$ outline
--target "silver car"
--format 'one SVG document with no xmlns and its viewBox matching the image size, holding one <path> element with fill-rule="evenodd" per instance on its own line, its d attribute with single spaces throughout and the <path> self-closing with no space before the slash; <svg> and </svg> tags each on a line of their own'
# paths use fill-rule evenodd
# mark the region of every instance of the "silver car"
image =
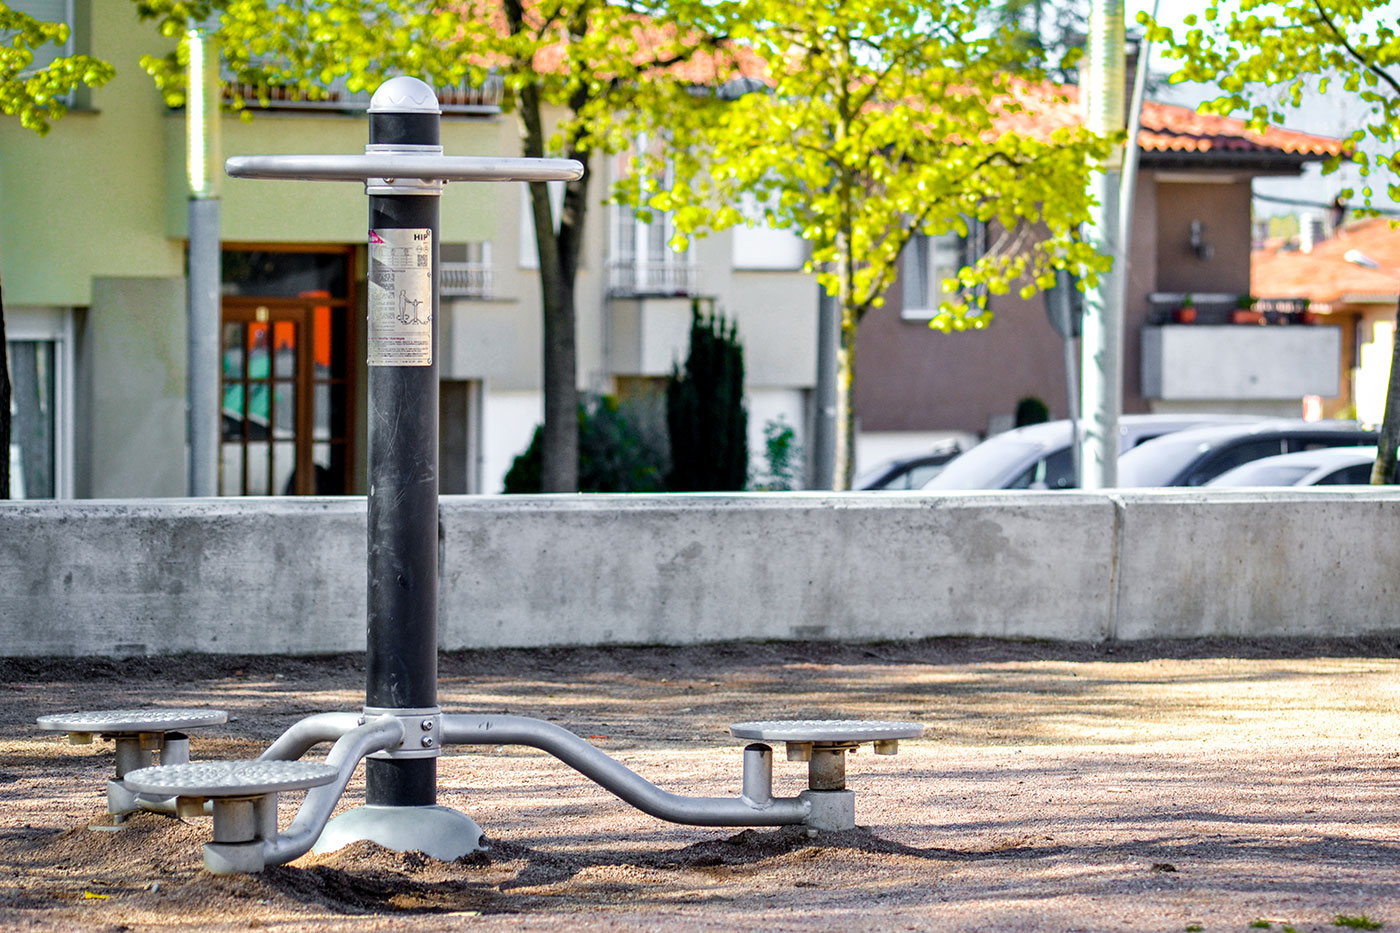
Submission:
<svg viewBox="0 0 1400 933">
<path fill-rule="evenodd" d="M 949 462 L 940 473 L 921 488 L 927 490 L 1013 489 L 1059 489 L 1074 488 L 1071 421 L 1061 420 L 1022 427 L 992 436 Z M 1232 425 L 1255 424 L 1259 419 L 1247 416 L 1198 414 L 1130 414 L 1119 418 L 1120 454 L 1144 442 L 1173 432 L 1209 424 Z"/>
<path fill-rule="evenodd" d="M 1234 467 L 1270 456 L 1329 447 L 1356 447 L 1376 444 L 1377 433 L 1352 421 L 1330 421 L 1274 420 L 1253 425 L 1204 427 L 1179 432 L 1145 443 L 1119 458 L 1118 482 L 1121 487 L 1197 486 L 1204 485 Z"/>
<path fill-rule="evenodd" d="M 1209 481 L 1208 486 L 1252 487 L 1334 485 L 1369 485 L 1378 449 L 1373 447 L 1330 447 L 1266 457 L 1237 466 Z"/>
</svg>

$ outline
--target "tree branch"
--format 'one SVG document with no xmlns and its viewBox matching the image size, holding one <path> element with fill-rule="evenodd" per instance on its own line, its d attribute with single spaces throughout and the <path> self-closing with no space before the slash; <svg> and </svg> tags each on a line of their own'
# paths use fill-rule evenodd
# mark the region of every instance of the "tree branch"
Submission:
<svg viewBox="0 0 1400 933">
<path fill-rule="evenodd" d="M 1339 45 L 1360 65 L 1390 86 L 1395 94 L 1400 95 L 1400 84 L 1378 65 L 1366 59 L 1364 55 L 1352 45 L 1345 33 L 1336 26 L 1323 6 L 1321 0 L 1313 0 L 1315 6 L 1321 19 L 1332 33 Z"/>
</svg>

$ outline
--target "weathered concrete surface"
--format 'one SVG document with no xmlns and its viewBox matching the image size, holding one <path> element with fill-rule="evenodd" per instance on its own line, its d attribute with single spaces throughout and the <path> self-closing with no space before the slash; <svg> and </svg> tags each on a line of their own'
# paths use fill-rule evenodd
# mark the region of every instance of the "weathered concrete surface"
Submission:
<svg viewBox="0 0 1400 933">
<path fill-rule="evenodd" d="M 1115 636 L 1122 639 L 1216 635 L 1347 636 L 1400 629 L 1400 497 L 1393 490 L 1325 488 L 1253 492 L 1201 490 L 1134 491 L 1119 498 L 1123 511 Z"/>
<path fill-rule="evenodd" d="M 1350 635 L 1399 629 L 1400 492 L 1321 488 L 1279 493 L 1192 490 L 1091 493 L 444 497 L 441 508 L 440 644 L 445 648 L 627 643 L 682 644 L 741 639 L 898 639 L 961 635 L 1089 641 L 1213 635 Z M 0 653 L 6 656 L 207 653 L 313 654 L 363 649 L 365 623 L 365 506 L 363 498 L 126 501 L 0 504 Z"/>
<path fill-rule="evenodd" d="M 1113 506 L 1103 496 L 931 496 L 789 494 L 777 496 L 754 495 L 535 497 L 511 501 L 467 497 L 444 499 L 441 631 L 444 646 L 469 647 L 596 643 L 687 643 L 743 638 L 898 639 L 948 634 L 1100 640 L 1108 628 Z"/>
<path fill-rule="evenodd" d="M 310 499 L 87 501 L 63 503 L 7 503 L 0 507 L 0 651 L 7 656 L 46 655 L 68 656 L 197 653 L 324 653 L 364 649 L 366 621 L 365 549 L 366 523 L 364 500 Z"/>
</svg>

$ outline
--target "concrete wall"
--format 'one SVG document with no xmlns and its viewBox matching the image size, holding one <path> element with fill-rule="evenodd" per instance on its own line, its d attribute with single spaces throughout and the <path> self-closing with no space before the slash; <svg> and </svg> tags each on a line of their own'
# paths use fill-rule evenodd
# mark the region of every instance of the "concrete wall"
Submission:
<svg viewBox="0 0 1400 933">
<path fill-rule="evenodd" d="M 1213 635 L 1350 635 L 1398 628 L 1400 491 L 1321 489 L 1278 493 L 1171 491 L 1114 494 L 1046 493 L 623 497 L 444 498 L 441 510 L 440 642 L 444 648 L 805 638 L 867 640 L 955 635 L 1096 640 Z M 365 501 L 350 499 L 0 503 L 0 652 L 8 656 L 206 653 L 318 653 L 359 650 L 365 642 Z"/>
</svg>

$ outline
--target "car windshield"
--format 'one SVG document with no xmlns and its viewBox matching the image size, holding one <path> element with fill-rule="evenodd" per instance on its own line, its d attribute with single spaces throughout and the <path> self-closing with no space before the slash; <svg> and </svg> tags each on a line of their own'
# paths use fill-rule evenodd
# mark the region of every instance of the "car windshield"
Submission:
<svg viewBox="0 0 1400 933">
<path fill-rule="evenodd" d="M 1002 437 L 989 439 L 953 459 L 923 489 L 978 489 L 1001 488 L 1007 480 L 1019 474 L 1031 460 L 1044 451 L 1039 445 Z"/>
<path fill-rule="evenodd" d="M 1212 446 L 1196 437 L 1183 437 L 1176 435 L 1166 435 L 1132 449 L 1120 457 L 1118 471 L 1118 485 L 1125 487 L 1147 487 L 1168 485 L 1179 475 L 1183 468 Z"/>
<path fill-rule="evenodd" d="M 1211 481 L 1208 485 L 1215 486 L 1293 486 L 1314 470 L 1316 466 L 1281 463 L 1265 463 L 1257 462 L 1244 465 L 1228 471 Z"/>
</svg>

